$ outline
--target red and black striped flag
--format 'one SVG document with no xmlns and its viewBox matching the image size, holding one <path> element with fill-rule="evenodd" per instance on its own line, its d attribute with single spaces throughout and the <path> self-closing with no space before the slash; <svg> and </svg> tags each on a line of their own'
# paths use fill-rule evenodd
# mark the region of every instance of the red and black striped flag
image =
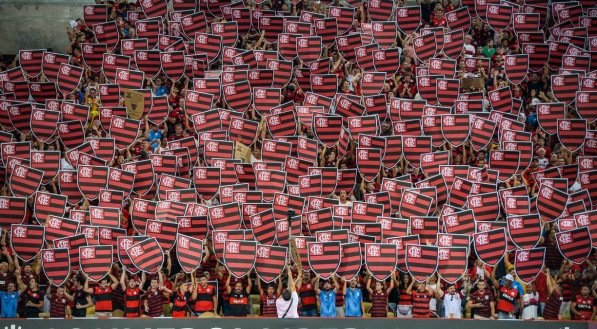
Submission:
<svg viewBox="0 0 597 329">
<path fill-rule="evenodd" d="M 395 269 L 398 261 L 397 257 L 396 246 L 390 243 L 366 243 L 364 246 L 364 259 L 366 267 L 375 279 L 379 281 L 382 281 L 388 278 Z"/>
<path fill-rule="evenodd" d="M 134 244 L 127 249 L 126 252 L 132 263 L 135 267 L 141 271 L 152 274 L 160 270 L 164 260 L 164 254 L 156 238 L 148 238 Z"/>
<path fill-rule="evenodd" d="M 117 68 L 116 73 L 116 83 L 120 88 L 125 89 L 138 89 L 142 88 L 143 82 L 145 78 L 145 74 L 143 71 L 133 70 L 121 68 Z"/>
<path fill-rule="evenodd" d="M 213 198 L 219 190 L 221 179 L 221 169 L 214 167 L 194 167 L 193 178 L 195 184 L 195 188 L 198 194 L 203 198 L 207 200 Z"/>
<path fill-rule="evenodd" d="M 251 85 L 253 87 L 252 92 L 254 105 L 256 110 L 263 116 L 270 114 L 272 109 L 280 104 L 281 90 L 280 88 L 258 87 Z"/>
<path fill-rule="evenodd" d="M 507 79 L 512 83 L 518 85 L 526 78 L 529 67 L 529 54 L 518 54 L 516 55 L 506 55 L 504 62 L 504 71 Z"/>
<path fill-rule="evenodd" d="M 4 196 L 0 196 L 0 229 L 5 230 L 9 230 L 12 224 L 21 224 L 26 215 L 27 203 L 27 198 L 14 197 Z"/>
<path fill-rule="evenodd" d="M 12 101 L 7 109 L 3 106 L 1 114 L 2 113 L 4 117 L 4 120 L 9 130 L 12 125 L 19 133 L 28 134 L 30 131 L 31 114 L 33 107 L 31 103 L 22 103 Z M 6 154 L 4 150 L 3 149 L 3 154 Z M 8 113 L 8 117 L 4 116 Z"/>
<path fill-rule="evenodd" d="M 382 49 L 386 49 L 390 47 L 395 44 L 397 36 L 397 25 L 396 21 L 371 21 L 371 27 L 372 35 L 375 41 Z"/>
<path fill-rule="evenodd" d="M 163 17 L 167 12 L 168 8 L 168 4 L 166 0 L 145 0 L 140 2 L 141 9 L 142 9 L 146 17 L 151 18 L 159 17 Z"/>
<path fill-rule="evenodd" d="M 265 116 L 265 120 L 267 125 L 268 130 L 273 137 L 294 136 L 296 133 L 296 115 L 294 110 L 289 110 Z"/>
<path fill-rule="evenodd" d="M 98 95 L 102 105 L 108 107 L 118 107 L 120 100 L 120 87 L 116 84 L 99 84 L 99 90 Z"/>
<path fill-rule="evenodd" d="M 447 115 L 441 115 L 441 129 L 444 139 L 454 147 L 458 147 L 467 141 L 469 137 L 470 133 L 470 118 L 468 114 L 451 114 Z M 438 86 L 442 82 L 438 81 Z"/>
<path fill-rule="evenodd" d="M 420 240 L 418 235 L 404 235 L 406 236 L 387 238 L 387 242 L 394 245 L 394 252 L 396 256 L 397 260 L 396 265 L 396 269 L 397 269 L 403 272 L 407 272 L 408 271 L 406 267 L 405 261 L 406 255 L 406 246 L 411 244 L 416 245 L 420 244 Z"/>
<path fill-rule="evenodd" d="M 57 124 L 60 118 L 60 112 L 34 108 L 31 112 L 31 119 L 30 123 L 31 127 L 31 131 L 35 138 L 40 140 L 46 142 L 53 137 L 56 132 Z"/>
<path fill-rule="evenodd" d="M 350 61 L 354 62 L 356 58 L 355 55 L 355 49 L 359 47 L 363 46 L 362 38 L 360 33 L 352 33 L 345 36 L 340 36 L 336 38 L 336 42 L 338 50 L 343 56 L 345 58 Z"/>
<path fill-rule="evenodd" d="M 77 169 L 77 184 L 81 193 L 87 198 L 91 200 L 95 200 L 98 196 L 99 190 L 105 188 L 108 180 L 108 167 L 100 166 L 79 165 Z"/>
<path fill-rule="evenodd" d="M 555 74 L 551 76 L 551 83 L 553 96 L 559 101 L 569 105 L 574 101 L 576 97 L 576 93 L 579 87 L 579 74 Z"/>
<path fill-rule="evenodd" d="M 304 175 L 298 177 L 299 192 L 301 196 L 305 197 L 314 196 L 322 196 L 322 179 L 321 175 Z"/>
<path fill-rule="evenodd" d="M 336 19 L 337 27 L 338 25 L 338 35 L 342 35 L 348 32 L 351 28 L 354 22 L 353 23 L 355 16 L 356 8 L 352 7 L 328 6 L 328 17 L 332 17 Z"/>
<path fill-rule="evenodd" d="M 474 115 L 471 119 L 471 131 L 470 135 L 471 143 L 474 150 L 478 151 L 486 147 L 492 139 L 497 125 L 498 124 L 494 121 L 482 118 Z"/>
<path fill-rule="evenodd" d="M 307 242 L 307 251 L 308 261 L 311 268 L 316 274 L 320 275 L 321 278 L 326 279 L 330 278 L 330 275 L 336 272 L 339 268 L 341 257 L 341 253 L 340 242 L 336 241 L 332 241 L 328 242 Z"/>
<path fill-rule="evenodd" d="M 504 227 L 483 232 L 474 233 L 473 239 L 476 253 L 479 259 L 488 266 L 494 266 L 501 261 L 507 248 L 507 241 Z"/>
<path fill-rule="evenodd" d="M 468 260 L 468 248 L 456 247 L 437 247 L 437 253 L 438 265 L 437 270 L 443 280 L 451 284 L 453 284 L 460 280 L 460 279 L 467 270 Z"/>
<path fill-rule="evenodd" d="M 77 179 L 78 180 L 77 172 L 73 171 L 66 171 L 60 170 L 58 174 L 58 184 L 61 194 L 67 195 L 69 204 L 75 204 L 79 202 L 83 197 L 78 187 Z"/>
<path fill-rule="evenodd" d="M 488 92 L 488 97 L 491 105 L 494 110 L 500 112 L 506 113 L 510 113 L 513 107 L 512 98 L 511 88 L 508 86 L 499 89 L 493 90 Z"/>
<path fill-rule="evenodd" d="M 223 86 L 223 93 L 224 99 L 227 105 L 232 109 L 236 111 L 244 112 L 248 108 L 251 103 L 252 99 L 251 87 L 248 81 L 242 81 L 226 85 Z"/>
<path fill-rule="evenodd" d="M 322 208 L 305 213 L 304 216 L 309 230 L 314 234 L 315 232 L 322 231 L 332 230 L 338 227 L 334 227 L 334 220 L 333 216 L 332 209 L 328 207 Z"/>
<path fill-rule="evenodd" d="M 592 249 L 592 244 L 591 235 L 588 227 L 587 226 L 566 231 L 558 232 L 556 234 L 556 240 L 559 251 L 566 259 L 576 264 L 582 264 L 587 259 Z"/>
<path fill-rule="evenodd" d="M 420 155 L 421 168 L 421 172 L 425 174 L 426 176 L 430 177 L 436 175 L 440 173 L 439 168 L 440 165 L 448 165 L 450 156 L 449 151 L 437 151 L 435 152 L 424 153 Z"/>
<path fill-rule="evenodd" d="M 336 188 L 338 171 L 336 167 L 310 167 L 308 171 L 309 175 L 321 175 L 321 195 L 328 195 L 334 192 Z"/>
<path fill-rule="evenodd" d="M 89 206 L 89 218 L 91 225 L 96 226 L 114 227 L 116 228 L 120 227 L 120 208 L 111 208 L 105 207 Z"/>
<path fill-rule="evenodd" d="M 403 7 L 396 8 L 396 17 L 397 27 L 404 33 L 409 35 L 417 31 L 420 26 L 422 21 L 421 16 L 421 6 L 405 6 Z"/>
<path fill-rule="evenodd" d="M 267 245 L 271 245 L 274 243 L 276 236 L 276 228 L 274 215 L 272 208 L 253 215 L 249 217 L 250 226 L 252 230 L 253 234 L 255 238 L 260 244 Z"/>
<path fill-rule="evenodd" d="M 37 256 L 44 244 L 44 235 L 45 229 L 43 226 L 35 225 L 11 224 L 10 237 L 11 249 L 23 262 L 28 262 Z"/>
<path fill-rule="evenodd" d="M 469 9 L 466 5 L 459 8 L 444 14 L 446 21 L 447 25 L 451 31 L 462 31 L 467 34 L 471 25 L 471 19 Z M 454 57 L 449 55 L 449 57 L 455 58 Z"/>
<path fill-rule="evenodd" d="M 516 247 L 520 249 L 526 249 L 533 248 L 538 244 L 541 237 L 542 227 L 540 218 L 538 214 L 524 214 L 526 215 L 514 216 L 510 216 L 507 218 L 508 232 L 511 242 L 513 242 Z"/>
<path fill-rule="evenodd" d="M 519 249 L 516 250 L 514 262 L 514 269 L 517 276 L 519 278 L 524 282 L 527 283 L 534 281 L 537 276 L 542 270 L 544 263 L 546 250 L 543 246 L 539 248 Z"/>
<path fill-rule="evenodd" d="M 444 34 L 444 46 L 443 51 L 449 58 L 456 59 L 459 57 L 462 52 L 464 44 L 464 34 L 463 30 L 453 30 Z"/>
<path fill-rule="evenodd" d="M 177 81 L 183 76 L 185 70 L 184 59 L 184 55 L 182 51 L 175 51 L 171 52 L 160 52 L 160 58 L 161 68 L 165 75 L 170 79 Z"/>
<path fill-rule="evenodd" d="M 390 0 L 382 0 L 378 1 L 370 1 L 367 7 L 368 11 L 368 17 L 373 21 L 386 21 L 390 19 L 393 13 L 394 9 L 394 2 Z"/>
<path fill-rule="evenodd" d="M 580 148 L 584 144 L 587 134 L 587 119 L 557 119 L 557 134 L 560 141 L 570 152 L 574 152 Z"/>
<path fill-rule="evenodd" d="M 503 5 L 491 3 L 488 3 L 486 7 L 486 21 L 489 25 L 495 32 L 499 33 L 510 26 L 512 18 L 512 14 L 514 10 L 512 6 L 508 5 Z"/>
<path fill-rule="evenodd" d="M 160 73 L 161 63 L 160 51 L 156 49 L 151 50 L 135 50 L 134 61 L 135 59 L 136 68 L 146 74 L 148 78 L 154 78 Z"/>
<path fill-rule="evenodd" d="M 509 179 L 518 171 L 520 160 L 520 151 L 493 150 L 490 154 L 489 167 L 499 171 L 498 179 L 501 181 L 505 181 Z"/>
<path fill-rule="evenodd" d="M 577 91 L 576 96 L 575 104 L 580 117 L 589 121 L 597 117 L 597 112 L 591 105 L 597 101 L 597 91 Z"/>
<path fill-rule="evenodd" d="M 87 237 L 83 234 L 74 235 L 66 238 L 58 239 L 54 240 L 54 248 L 66 248 L 69 253 L 69 257 L 72 270 L 78 270 L 80 266 L 79 265 L 79 247 L 87 245 Z"/>
<path fill-rule="evenodd" d="M 73 149 L 80 145 L 84 142 L 85 138 L 85 130 L 83 129 L 83 125 L 81 121 L 69 121 L 65 122 L 59 122 L 57 125 L 58 134 L 63 144 L 69 149 Z"/>
<path fill-rule="evenodd" d="M 169 251 L 174 245 L 176 241 L 176 236 L 178 229 L 178 223 L 165 220 L 156 220 L 150 219 L 146 221 L 145 231 L 145 235 L 156 239 L 161 249 L 165 251 Z"/>
<path fill-rule="evenodd" d="M 133 245 L 146 239 L 146 236 L 117 236 L 117 252 L 118 258 L 120 262 L 126 270 L 134 274 L 139 271 L 133 264 L 131 259 L 126 251 L 129 248 Z"/>
<path fill-rule="evenodd" d="M 241 222 L 241 215 L 238 202 L 231 202 L 225 204 L 209 207 L 208 212 L 209 217 L 211 225 L 215 230 L 236 230 L 240 228 Z"/>
<path fill-rule="evenodd" d="M 154 172 L 151 161 L 150 159 L 133 162 L 130 162 L 122 165 L 123 170 L 131 172 L 135 174 L 135 179 L 133 185 L 133 191 L 139 195 L 145 195 L 153 187 L 154 181 Z"/>
<path fill-rule="evenodd" d="M 578 227 L 588 227 L 591 234 L 591 238 L 593 246 L 597 245 L 597 209 L 592 211 L 588 211 L 574 214 L 574 218 L 576 221 Z"/>
<path fill-rule="evenodd" d="M 63 64 L 68 64 L 70 61 L 70 55 L 63 54 L 45 51 L 42 61 L 42 71 L 44 75 L 51 82 L 56 83 L 60 67 Z"/>
<path fill-rule="evenodd" d="M 106 22 L 108 17 L 108 7 L 104 4 L 94 4 L 90 5 L 83 5 L 84 20 L 86 24 L 93 25 L 99 23 Z"/>
<path fill-rule="evenodd" d="M 436 90 L 436 94 L 437 99 L 442 106 L 452 107 L 457 99 L 459 95 L 460 87 L 460 80 L 456 79 L 444 78 L 446 79 L 438 78 L 437 81 Z"/>
<path fill-rule="evenodd" d="M 203 252 L 203 241 L 194 237 L 182 234 L 179 232 L 176 236 L 176 254 L 180 265 L 182 270 L 186 273 L 192 273 L 200 266 L 202 258 Z"/>
<path fill-rule="evenodd" d="M 44 172 L 21 164 L 16 164 L 14 167 L 10 176 L 9 186 L 14 196 L 24 196 L 29 197 L 33 195 L 38 189 L 40 187 Z"/>
<path fill-rule="evenodd" d="M 61 93 L 65 96 L 72 93 L 78 86 L 81 80 L 83 72 L 83 68 L 67 64 L 61 64 L 57 77 L 57 86 Z"/>
<path fill-rule="evenodd" d="M 129 69 L 130 67 L 131 58 L 129 56 L 113 54 L 109 53 L 104 53 L 102 63 L 102 70 L 106 77 L 107 83 L 113 83 L 116 78 L 116 72 L 117 68 Z"/>
<path fill-rule="evenodd" d="M 432 138 L 429 136 L 402 136 L 402 148 L 404 156 L 410 165 L 417 168 L 420 167 L 420 154 L 427 153 L 431 152 L 432 142 Z"/>
<path fill-rule="evenodd" d="M 265 139 L 262 144 L 262 148 L 261 157 L 262 161 L 271 162 L 278 162 L 282 163 L 286 161 L 286 157 L 291 155 L 292 147 L 291 143 L 277 140 L 271 140 Z"/>
<path fill-rule="evenodd" d="M 81 45 L 81 51 L 83 63 L 92 71 L 96 73 L 100 72 L 102 68 L 103 54 L 108 52 L 107 44 L 100 41 L 100 43 L 90 44 L 92 43 L 85 43 Z M 111 23 L 103 23 L 111 29 L 115 26 Z M 102 30 L 102 24 L 97 28 Z M 60 71 L 59 73 L 58 78 L 60 75 Z M 64 64 L 69 64 L 68 62 Z"/>
<path fill-rule="evenodd" d="M 255 183 L 256 189 L 263 192 L 263 199 L 268 202 L 274 200 L 274 193 L 283 193 L 286 183 L 287 173 L 283 171 L 271 170 L 256 170 L 255 175 L 256 179 Z"/>
<path fill-rule="evenodd" d="M 386 72 L 364 72 L 361 81 L 361 90 L 364 96 L 371 96 L 376 95 L 381 93 L 383 89 L 386 76 Z"/>
<path fill-rule="evenodd" d="M 431 276 L 433 276 L 437 270 L 438 260 L 438 248 L 434 246 L 422 245 L 414 245 L 406 245 L 406 267 L 408 271 L 417 282 L 422 282 Z"/>
<path fill-rule="evenodd" d="M 132 57 L 135 55 L 135 50 L 148 50 L 148 38 L 137 38 L 135 39 L 125 39 L 121 40 L 121 51 L 122 55 Z M 140 23 L 145 27 L 147 27 L 146 23 Z"/>
<path fill-rule="evenodd" d="M 54 248 L 52 249 L 41 249 L 41 263 L 44 274 L 48 279 L 52 280 L 53 285 L 58 287 L 63 285 L 68 279 L 70 275 L 71 264 L 69 260 L 69 253 L 67 248 Z"/>
<path fill-rule="evenodd" d="M 533 72 L 537 72 L 541 70 L 546 64 L 548 60 L 550 52 L 549 53 L 550 45 L 543 43 L 523 43 L 522 48 L 525 53 L 529 54 L 529 69 Z"/>
<path fill-rule="evenodd" d="M 222 48 L 222 36 L 214 34 L 209 34 L 202 32 L 195 32 L 195 54 L 205 54 L 209 62 L 213 62 L 215 60 L 220 57 L 220 55 Z M 193 24 L 203 24 L 203 20 L 205 19 L 204 15 L 200 16 L 201 17 L 194 16 L 194 20 Z"/>
<path fill-rule="evenodd" d="M 117 116 L 112 116 L 110 123 L 110 133 L 115 142 L 116 147 L 120 150 L 125 149 L 131 145 L 137 139 L 138 131 L 140 127 L 140 121 L 128 118 Z"/>
<path fill-rule="evenodd" d="M 319 147 L 319 143 L 312 139 L 308 138 L 304 136 L 298 136 L 297 140 L 296 149 L 297 154 L 298 158 L 316 163 L 318 155 Z"/>
<path fill-rule="evenodd" d="M 113 253 L 112 246 L 102 245 L 94 245 L 92 246 L 84 246 L 79 248 L 79 256 L 80 258 L 79 263 L 82 271 L 88 276 L 90 280 L 98 282 L 110 272 L 113 261 Z"/>
<path fill-rule="evenodd" d="M 443 75 L 447 79 L 451 79 L 455 77 L 456 69 L 457 65 L 457 61 L 452 59 L 432 58 L 429 63 L 429 75 Z M 440 96 L 438 92 L 438 97 Z"/>
<path fill-rule="evenodd" d="M 539 31 L 540 27 L 541 20 L 541 16 L 539 13 L 527 12 L 523 12 L 519 13 L 513 13 L 512 20 L 513 28 L 514 32 L 518 34 L 525 32 L 531 33 Z"/>
<path fill-rule="evenodd" d="M 338 267 L 337 274 L 345 280 L 347 281 L 351 280 L 357 276 L 360 272 L 363 263 L 360 243 L 356 242 L 351 243 L 341 243 L 341 257 L 340 266 Z"/>
<path fill-rule="evenodd" d="M 253 241 L 226 240 L 224 244 L 223 255 L 224 262 L 230 274 L 237 278 L 241 278 L 251 271 L 255 264 L 256 260 L 257 242 Z"/>
<path fill-rule="evenodd" d="M 417 58 L 422 62 L 426 62 L 435 55 L 438 47 L 436 43 L 436 38 L 433 32 L 414 38 L 413 41 L 414 51 Z"/>
<path fill-rule="evenodd" d="M 316 61 L 321 57 L 322 43 L 322 36 L 312 36 L 302 37 L 298 36 L 300 37 L 296 37 L 296 53 L 298 57 L 302 61 L 307 64 Z"/>
<path fill-rule="evenodd" d="M 334 74 L 311 74 L 310 77 L 311 91 L 326 97 L 334 97 L 337 91 L 338 85 L 338 76 Z"/>
<path fill-rule="evenodd" d="M 470 235 L 474 234 L 475 230 L 475 219 L 473 211 L 469 209 L 466 210 L 458 211 L 451 214 L 440 216 L 443 223 L 446 232 L 452 234 L 461 234 Z"/>
<path fill-rule="evenodd" d="M 53 194 L 46 192 L 38 191 L 35 196 L 33 210 L 33 214 L 37 220 L 41 224 L 45 223 L 51 215 L 52 216 L 62 217 L 65 212 L 67 201 L 67 196 L 59 194 Z"/>
<path fill-rule="evenodd" d="M 316 138 L 323 144 L 328 147 L 333 146 L 337 141 L 341 131 L 342 127 L 342 117 L 335 115 L 329 115 L 317 114 L 313 113 L 313 130 Z"/>
<path fill-rule="evenodd" d="M 52 82 L 29 82 L 28 85 L 29 94 L 35 102 L 44 103 L 46 99 L 51 99 L 56 98 L 57 94 L 56 84 Z"/>
<path fill-rule="evenodd" d="M 468 195 L 466 206 L 473 211 L 476 221 L 495 221 L 499 215 L 499 199 L 496 191 L 482 194 L 472 195 Z"/>
<path fill-rule="evenodd" d="M 244 145 L 248 146 L 252 145 L 257 135 L 259 124 L 257 121 L 243 119 L 241 118 L 234 117 L 230 119 L 229 131 L 230 133 L 230 139 L 233 141 L 239 142 Z"/>
<path fill-rule="evenodd" d="M 259 244 L 257 244 L 256 249 L 255 268 L 256 272 L 260 279 L 267 283 L 274 282 L 282 272 L 287 262 L 287 258 L 288 248 L 281 246 L 274 246 Z"/>
<path fill-rule="evenodd" d="M 567 202 L 568 198 L 568 194 L 562 190 L 556 189 L 550 186 L 545 184 L 541 184 L 538 191 L 537 201 L 537 209 L 540 216 L 543 221 L 552 221 L 558 218 L 562 213 L 566 207 Z"/>
<path fill-rule="evenodd" d="M 379 173 L 381 166 L 382 156 L 382 152 L 380 149 L 372 148 L 357 148 L 357 152 L 356 165 L 364 180 L 368 182 L 372 181 L 376 178 Z"/>
</svg>

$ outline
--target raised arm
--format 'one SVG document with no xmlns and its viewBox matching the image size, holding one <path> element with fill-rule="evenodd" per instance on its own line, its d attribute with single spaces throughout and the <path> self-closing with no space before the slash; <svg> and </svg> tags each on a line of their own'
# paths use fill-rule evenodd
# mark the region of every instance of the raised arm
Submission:
<svg viewBox="0 0 597 329">
<path fill-rule="evenodd" d="M 288 285 L 288 287 L 292 293 L 297 291 L 297 287 L 295 283 L 293 278 L 292 273 L 290 266 L 287 266 Z M 300 270 L 299 273 L 297 277 L 297 279 L 300 279 L 301 277 Z"/>
<path fill-rule="evenodd" d="M 321 275 L 317 274 L 316 279 L 314 286 L 316 294 L 319 295 L 321 291 L 319 287 L 320 283 L 320 276 Z"/>
<path fill-rule="evenodd" d="M 371 287 L 371 277 L 370 275 L 367 279 L 366 284 L 366 288 L 370 295 L 371 294 L 373 293 L 373 289 Z"/>
<path fill-rule="evenodd" d="M 231 276 L 233 275 L 229 274 L 225 282 L 225 286 L 227 294 L 230 294 L 231 292 L 230 282 L 231 278 Z"/>
<path fill-rule="evenodd" d="M 91 294 L 94 292 L 92 288 L 89 288 L 89 278 L 87 274 L 85 273 L 83 273 L 85 280 L 83 290 L 85 292 Z"/>
<path fill-rule="evenodd" d="M 336 294 L 338 293 L 338 279 L 337 281 L 336 276 L 337 275 L 333 274 L 331 276 L 332 281 L 334 285 L 334 289 L 333 289 Z"/>
<path fill-rule="evenodd" d="M 126 285 L 126 271 L 127 270 L 123 269 L 120 277 L 120 281 L 121 287 L 123 291 L 126 291 L 127 286 Z"/>
<path fill-rule="evenodd" d="M 390 283 L 386 291 L 387 295 L 389 295 L 395 286 L 395 283 L 394 283 L 396 279 L 396 273 L 394 270 L 391 274 L 391 278 Z"/>
</svg>

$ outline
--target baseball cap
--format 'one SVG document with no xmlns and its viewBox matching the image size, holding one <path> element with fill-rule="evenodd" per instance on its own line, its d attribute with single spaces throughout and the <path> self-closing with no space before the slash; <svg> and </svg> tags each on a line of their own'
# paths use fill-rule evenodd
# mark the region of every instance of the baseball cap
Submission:
<svg viewBox="0 0 597 329">
<path fill-rule="evenodd" d="M 507 274 L 504 278 L 507 280 L 512 281 L 514 281 L 514 279 L 512 275 L 511 274 Z"/>
</svg>

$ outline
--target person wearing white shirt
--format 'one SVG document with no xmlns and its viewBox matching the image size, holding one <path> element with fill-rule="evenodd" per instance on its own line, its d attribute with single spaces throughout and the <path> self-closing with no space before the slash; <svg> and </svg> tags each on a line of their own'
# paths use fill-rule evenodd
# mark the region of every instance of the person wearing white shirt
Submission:
<svg viewBox="0 0 597 329">
<path fill-rule="evenodd" d="M 464 39 L 464 46 L 463 44 L 464 52 L 464 56 L 467 57 L 475 57 L 476 53 L 476 49 L 475 47 L 472 43 L 472 36 L 470 35 L 466 35 Z"/>
<path fill-rule="evenodd" d="M 443 296 L 444 314 L 444 318 L 455 319 L 462 319 L 462 297 L 460 293 L 456 291 L 456 287 L 452 284 L 447 287 L 446 292 L 440 289 L 436 290 L 438 295 L 441 299 Z"/>
<path fill-rule="evenodd" d="M 287 265 L 287 270 L 288 280 L 287 287 L 282 294 L 276 301 L 276 306 L 278 318 L 299 318 L 298 310 L 299 298 L 298 294 L 297 294 L 295 282 L 292 276 L 291 266 Z M 302 280 L 301 273 L 303 271 L 299 271 L 299 276 L 296 280 Z"/>
<path fill-rule="evenodd" d="M 536 290 L 534 283 L 527 283 L 527 292 L 523 296 L 523 308 L 521 316 L 522 320 L 528 320 L 537 319 L 538 315 L 539 294 Z"/>
</svg>

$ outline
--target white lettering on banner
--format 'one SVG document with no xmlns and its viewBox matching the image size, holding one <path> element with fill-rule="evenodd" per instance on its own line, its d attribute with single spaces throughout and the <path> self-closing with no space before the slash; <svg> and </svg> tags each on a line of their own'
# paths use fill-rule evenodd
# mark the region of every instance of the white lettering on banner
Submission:
<svg viewBox="0 0 597 329">
<path fill-rule="evenodd" d="M 558 236 L 558 240 L 560 244 L 569 244 L 573 242 L 572 236 L 571 233 L 565 232 L 566 233 L 562 233 Z"/>
<path fill-rule="evenodd" d="M 270 257 L 270 248 L 267 246 L 260 246 L 257 248 L 256 255 L 257 257 L 263 259 L 269 259 Z"/>
<path fill-rule="evenodd" d="M 139 199 L 135 200 L 135 206 L 134 204 L 135 210 L 135 211 L 140 212 L 147 212 L 147 208 L 148 204 L 146 201 L 138 200 Z"/>
<path fill-rule="evenodd" d="M 356 234 L 363 235 L 366 233 L 364 225 L 357 224 L 353 224 L 352 227 L 352 232 Z"/>
<path fill-rule="evenodd" d="M 542 197 L 551 200 L 553 195 L 553 190 L 548 187 L 543 186 L 540 191 L 541 198 Z"/>
<path fill-rule="evenodd" d="M 128 71 L 126 71 L 122 70 L 118 72 L 118 77 L 119 79 L 124 81 L 128 81 L 130 76 Z"/>
<path fill-rule="evenodd" d="M 56 240 L 55 243 L 57 248 L 70 248 L 70 242 L 68 240 L 64 239 L 62 240 Z"/>
<path fill-rule="evenodd" d="M 415 218 L 411 220 L 411 225 L 413 229 L 422 230 L 424 229 L 424 220 L 420 218 Z"/>
<path fill-rule="evenodd" d="M 12 232 L 13 232 L 13 237 L 18 238 L 26 238 L 27 236 L 27 228 L 22 226 L 18 226 L 14 228 Z"/>
<path fill-rule="evenodd" d="M 409 246 L 408 249 L 408 254 L 410 257 L 417 258 L 421 258 L 422 254 L 422 250 L 421 247 L 415 246 Z"/>
<path fill-rule="evenodd" d="M 137 258 L 144 254 L 144 252 L 141 246 L 137 245 L 129 248 L 128 250 L 130 250 L 129 253 L 133 258 Z"/>
<path fill-rule="evenodd" d="M 4 198 L 0 198 L 0 209 L 9 209 L 9 200 Z"/>
<path fill-rule="evenodd" d="M 521 250 L 520 249 L 516 255 L 516 258 L 517 262 L 528 262 L 530 257 L 529 256 L 529 252 L 527 251 Z"/>
<path fill-rule="evenodd" d="M 515 230 L 524 228 L 522 219 L 521 218 L 517 216 L 517 217 L 510 218 L 509 225 L 510 223 L 510 228 Z"/>
<path fill-rule="evenodd" d="M 483 206 L 482 198 L 480 197 L 471 197 L 469 200 L 469 206 L 471 206 L 473 208 L 478 208 Z"/>
<path fill-rule="evenodd" d="M 54 229 L 60 229 L 62 221 L 60 218 L 54 216 L 50 216 L 50 217 L 47 223 L 47 227 Z"/>
<path fill-rule="evenodd" d="M 227 241 L 226 246 L 226 252 L 229 253 L 234 254 L 238 254 L 240 251 L 240 244 L 239 242 L 235 242 Z"/>
<path fill-rule="evenodd" d="M 90 247 L 84 247 L 86 248 L 82 248 L 81 253 L 80 253 L 83 259 L 91 259 L 95 258 L 95 252 L 94 248 Z"/>
<path fill-rule="evenodd" d="M 504 159 L 504 153 L 499 151 L 495 151 L 491 154 L 492 160 L 500 161 L 503 161 Z"/>
<path fill-rule="evenodd" d="M 477 245 L 482 246 L 489 244 L 489 237 L 487 233 L 483 233 L 479 234 L 475 237 Z"/>
<path fill-rule="evenodd" d="M 558 123 L 560 131 L 561 130 L 568 131 L 572 130 L 571 129 L 571 122 L 567 120 L 562 120 Z"/>
<path fill-rule="evenodd" d="M 448 115 L 444 115 L 443 117 L 442 115 L 443 124 L 447 126 L 454 126 L 455 124 L 455 118 L 452 116 Z"/>
<path fill-rule="evenodd" d="M 422 77 L 418 80 L 419 82 L 419 86 L 424 87 L 429 87 L 431 85 L 430 82 L 431 81 L 430 78 L 426 77 Z"/>
<path fill-rule="evenodd" d="M 454 227 L 459 225 L 459 223 L 458 218 L 454 215 L 448 215 L 450 216 L 446 216 L 444 220 L 445 220 L 445 224 L 449 227 Z"/>
<path fill-rule="evenodd" d="M 353 205 L 353 211 L 355 214 L 362 215 L 366 215 L 367 210 L 367 206 L 365 204 L 361 203 L 357 203 Z"/>
<path fill-rule="evenodd" d="M 44 250 L 43 255 L 42 255 L 44 263 L 51 263 L 55 262 L 55 258 L 54 251 L 52 250 Z"/>
<path fill-rule="evenodd" d="M 405 193 L 403 196 L 403 200 L 407 203 L 413 205 L 416 203 L 416 195 L 415 195 L 411 193 Z"/>
<path fill-rule="evenodd" d="M 13 171 L 13 174 L 20 178 L 26 178 L 28 171 L 25 167 L 21 166 L 17 166 Z"/>
<path fill-rule="evenodd" d="M 73 183 L 73 177 L 72 173 L 68 172 L 64 172 L 60 174 L 60 179 L 62 183 Z"/>
<path fill-rule="evenodd" d="M 438 240 L 438 246 L 443 247 L 451 247 L 452 245 L 452 237 L 448 235 L 442 235 Z"/>
<path fill-rule="evenodd" d="M 112 238 L 112 233 L 111 229 L 103 227 L 101 229 L 100 227 L 99 235 L 102 239 L 109 240 L 113 239 Z"/>
<path fill-rule="evenodd" d="M 556 86 L 564 86 L 564 78 L 560 76 L 558 76 L 553 78 L 553 84 Z"/>
<path fill-rule="evenodd" d="M 263 225 L 261 218 L 261 216 L 257 215 L 255 215 L 251 217 L 251 222 L 253 226 L 254 227 L 258 227 Z"/>
<path fill-rule="evenodd" d="M 103 219 L 104 217 L 104 210 L 101 208 L 93 208 L 92 210 L 91 208 L 90 216 L 94 219 Z"/>
<path fill-rule="evenodd" d="M 39 193 L 37 196 L 37 202 L 39 205 L 48 206 L 50 205 L 50 196 L 47 194 L 43 193 Z"/>
<path fill-rule="evenodd" d="M 367 255 L 373 257 L 378 257 L 381 255 L 381 251 L 379 246 L 377 245 L 368 245 L 367 248 Z"/>
<path fill-rule="evenodd" d="M 190 247 L 190 241 L 188 237 L 179 235 L 177 241 L 178 246 L 185 249 L 189 249 Z"/>
<path fill-rule="evenodd" d="M 170 188 L 174 187 L 175 180 L 172 177 L 163 175 L 161 178 L 161 185 L 165 186 L 166 187 L 170 187 Z"/>
<path fill-rule="evenodd" d="M 58 129 L 61 134 L 66 134 L 70 132 L 70 130 L 67 124 L 64 124 L 62 123 L 58 125 Z"/>
<path fill-rule="evenodd" d="M 517 207 L 517 203 L 515 198 L 511 197 L 507 197 L 506 200 L 506 207 L 510 209 L 516 209 Z"/>
<path fill-rule="evenodd" d="M 314 256 L 319 256 L 323 255 L 323 245 L 318 243 L 314 243 L 310 245 L 310 254 Z"/>
<path fill-rule="evenodd" d="M 215 207 L 217 208 L 213 208 L 209 209 L 210 214 L 210 218 L 211 217 L 215 219 L 219 219 L 224 217 L 224 213 L 222 208 L 220 207 Z"/>
<path fill-rule="evenodd" d="M 412 148 L 416 147 L 416 139 L 412 137 L 406 137 L 408 138 L 404 138 L 403 142 L 405 147 Z"/>
</svg>

